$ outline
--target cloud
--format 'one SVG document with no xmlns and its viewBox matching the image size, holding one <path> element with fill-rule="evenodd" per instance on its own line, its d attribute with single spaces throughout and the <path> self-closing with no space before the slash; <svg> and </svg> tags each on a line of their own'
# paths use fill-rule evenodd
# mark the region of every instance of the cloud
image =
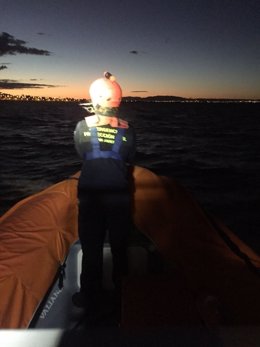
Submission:
<svg viewBox="0 0 260 347">
<path fill-rule="evenodd" d="M 143 90 L 135 90 L 131 91 L 131 93 L 146 93 L 149 91 Z"/>
<path fill-rule="evenodd" d="M 146 52 L 144 51 L 143 51 L 132 50 L 128 52 L 131 54 L 136 55 L 142 54 L 146 54 Z"/>
<path fill-rule="evenodd" d="M 2 64 L 1 66 L 0 64 L 0 71 L 8 68 L 7 66 Z"/>
<path fill-rule="evenodd" d="M 13 80 L 4 79 L 0 80 L 0 89 L 33 89 L 52 88 L 59 87 L 61 86 L 44 84 L 34 83 L 28 83 L 20 82 L 16 80 Z"/>
<path fill-rule="evenodd" d="M 37 35 L 38 35 L 42 36 L 46 34 L 42 32 L 38 32 Z"/>
<path fill-rule="evenodd" d="M 5 32 L 0 33 L 0 56 L 2 56 L 10 54 L 11 55 L 22 54 L 41 55 L 48 56 L 52 53 L 50 51 L 24 46 L 26 45 L 26 41 L 14 38 L 15 37 Z"/>
</svg>

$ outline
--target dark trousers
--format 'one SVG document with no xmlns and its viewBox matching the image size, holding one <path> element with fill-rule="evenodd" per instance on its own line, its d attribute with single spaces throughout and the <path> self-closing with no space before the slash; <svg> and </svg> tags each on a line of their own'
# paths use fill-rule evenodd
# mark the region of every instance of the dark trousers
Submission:
<svg viewBox="0 0 260 347">
<path fill-rule="evenodd" d="M 122 277 L 126 275 L 128 271 L 127 250 L 127 245 L 129 233 L 131 226 L 131 216 L 130 197 L 129 193 L 124 191 L 108 192 L 86 191 L 79 189 L 78 195 L 79 201 L 79 213 L 78 222 L 79 238 L 81 243 L 83 255 L 82 262 L 82 270 L 80 279 L 81 287 L 81 292 L 85 294 L 90 300 L 94 299 L 101 293 L 102 289 L 103 244 L 107 231 L 111 249 L 113 264 L 113 268 L 112 275 L 116 288 L 120 288 Z"/>
</svg>

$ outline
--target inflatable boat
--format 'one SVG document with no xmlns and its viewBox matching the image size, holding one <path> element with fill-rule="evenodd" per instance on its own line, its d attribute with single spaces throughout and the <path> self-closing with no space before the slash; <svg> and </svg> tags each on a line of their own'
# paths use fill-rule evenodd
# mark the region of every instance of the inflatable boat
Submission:
<svg viewBox="0 0 260 347">
<path fill-rule="evenodd" d="M 205 213 L 189 192 L 174 179 L 159 176 L 144 168 L 133 167 L 133 217 L 138 236 L 134 249 L 133 261 L 143 263 L 136 269 L 145 268 L 144 271 L 134 272 L 125 279 L 122 294 L 122 316 L 119 327 L 130 330 L 147 329 L 158 327 L 200 326 L 212 331 L 221 327 L 260 327 L 260 257 L 217 219 Z M 62 292 L 68 300 L 70 292 L 66 290 L 67 283 L 71 281 L 72 290 L 77 289 L 77 277 L 72 270 L 79 268 L 80 254 L 80 246 L 77 235 L 77 174 L 19 202 L 1 217 L 0 224 L 0 329 L 15 329 L 35 327 L 54 328 L 58 318 L 54 316 L 48 320 L 49 313 L 56 304 L 65 307 L 65 302 L 58 304 Z M 66 262 L 70 263 L 71 279 L 64 277 Z M 150 271 L 149 265 L 156 254 L 157 268 Z M 68 326 L 69 322 L 62 322 L 64 330 Z"/>
</svg>

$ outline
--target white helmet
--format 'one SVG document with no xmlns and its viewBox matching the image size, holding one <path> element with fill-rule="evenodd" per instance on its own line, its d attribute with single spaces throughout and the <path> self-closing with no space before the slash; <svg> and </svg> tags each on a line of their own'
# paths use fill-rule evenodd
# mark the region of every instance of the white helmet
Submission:
<svg viewBox="0 0 260 347">
<path fill-rule="evenodd" d="M 105 108 L 110 108 L 119 107 L 122 97 L 122 91 L 120 85 L 115 81 L 115 77 L 109 72 L 105 72 L 104 77 L 96 80 L 90 85 L 89 91 L 92 103 L 95 109 L 100 107 Z"/>
</svg>

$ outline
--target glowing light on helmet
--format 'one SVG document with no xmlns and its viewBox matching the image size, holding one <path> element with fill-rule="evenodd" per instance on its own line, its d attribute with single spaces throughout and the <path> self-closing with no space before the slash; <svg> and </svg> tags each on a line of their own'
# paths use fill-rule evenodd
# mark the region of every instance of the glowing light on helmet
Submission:
<svg viewBox="0 0 260 347">
<path fill-rule="evenodd" d="M 107 107 L 110 108 L 117 107 L 120 105 L 122 97 L 122 91 L 120 85 L 116 81 L 114 76 L 110 72 L 105 72 L 104 77 L 96 80 L 90 85 L 89 91 L 92 103 L 95 109 L 99 107 L 99 106 L 103 108 Z"/>
</svg>

